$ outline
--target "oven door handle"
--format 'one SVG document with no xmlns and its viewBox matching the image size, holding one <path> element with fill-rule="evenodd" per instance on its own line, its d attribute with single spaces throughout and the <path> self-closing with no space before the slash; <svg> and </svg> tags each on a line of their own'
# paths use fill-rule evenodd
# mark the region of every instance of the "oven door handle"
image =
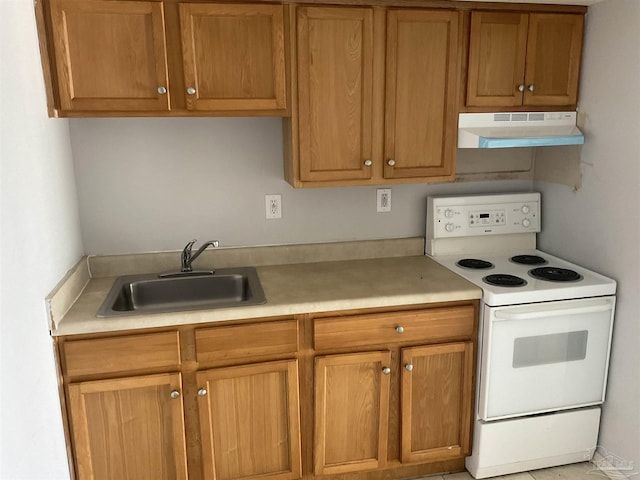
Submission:
<svg viewBox="0 0 640 480">
<path fill-rule="evenodd" d="M 496 320 L 523 320 L 545 318 L 553 317 L 563 315 L 574 315 L 612 311 L 612 304 L 608 302 L 601 305 L 582 307 L 569 308 L 563 309 L 561 308 L 547 311 L 527 312 L 513 312 L 501 310 L 495 312 L 495 316 Z"/>
</svg>

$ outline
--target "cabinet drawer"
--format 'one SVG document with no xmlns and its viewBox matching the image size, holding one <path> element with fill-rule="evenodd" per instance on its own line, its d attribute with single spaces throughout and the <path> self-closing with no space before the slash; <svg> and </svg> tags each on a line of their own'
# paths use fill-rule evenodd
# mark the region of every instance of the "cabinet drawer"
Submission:
<svg viewBox="0 0 640 480">
<path fill-rule="evenodd" d="M 371 345 L 381 345 L 422 341 L 436 341 L 455 338 L 470 338 L 474 335 L 475 309 L 470 305 L 455 307 L 446 307 L 415 311 L 397 312 L 317 319 L 314 324 L 314 345 L 317 350 L 337 348 L 346 348 Z"/>
<path fill-rule="evenodd" d="M 64 342 L 65 373 L 70 376 L 120 372 L 147 369 L 161 368 L 170 369 L 177 368 L 180 364 L 179 335 L 177 331 L 168 332 L 97 339 L 70 341 Z"/>
<path fill-rule="evenodd" d="M 294 353 L 298 351 L 298 329 L 296 319 L 280 321 L 270 321 L 251 324 L 222 327 L 215 327 L 196 330 L 195 336 L 196 350 L 196 357 L 198 362 L 205 362 L 217 360 L 223 360 L 243 357 L 249 355 L 255 356 Z"/>
</svg>

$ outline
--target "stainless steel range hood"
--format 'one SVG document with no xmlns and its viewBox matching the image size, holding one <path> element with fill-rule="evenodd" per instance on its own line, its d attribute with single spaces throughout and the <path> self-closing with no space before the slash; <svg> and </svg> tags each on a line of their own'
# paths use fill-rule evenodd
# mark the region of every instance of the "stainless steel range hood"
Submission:
<svg viewBox="0 0 640 480">
<path fill-rule="evenodd" d="M 499 113 L 463 113 L 459 115 L 458 134 L 458 148 L 502 148 L 568 145 L 578 145 L 584 143 L 584 136 L 576 125 L 577 112 L 501 112 Z"/>
</svg>

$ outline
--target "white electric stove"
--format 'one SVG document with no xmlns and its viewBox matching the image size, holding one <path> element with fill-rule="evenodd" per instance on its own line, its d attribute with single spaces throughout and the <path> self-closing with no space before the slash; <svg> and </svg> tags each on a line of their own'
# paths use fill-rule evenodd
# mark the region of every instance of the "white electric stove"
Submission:
<svg viewBox="0 0 640 480">
<path fill-rule="evenodd" d="M 595 450 L 600 418 L 600 404 L 604 401 L 615 301 L 616 281 L 536 249 L 536 235 L 541 225 L 539 192 L 495 195 L 429 197 L 427 210 L 426 253 L 439 263 L 482 288 L 478 342 L 478 367 L 473 452 L 466 462 L 467 468 L 476 479 L 588 460 Z"/>
</svg>

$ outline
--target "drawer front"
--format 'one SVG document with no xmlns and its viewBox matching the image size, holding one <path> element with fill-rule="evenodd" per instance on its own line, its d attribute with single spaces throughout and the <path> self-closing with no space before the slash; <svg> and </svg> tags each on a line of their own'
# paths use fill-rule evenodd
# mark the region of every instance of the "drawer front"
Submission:
<svg viewBox="0 0 640 480">
<path fill-rule="evenodd" d="M 372 345 L 385 345 L 397 343 L 418 342 L 429 342 L 455 338 L 460 339 L 467 339 L 472 337 L 474 333 L 475 318 L 475 308 L 470 305 L 455 307 L 445 307 L 414 311 L 384 313 L 319 319 L 314 321 L 314 345 L 317 350 L 354 347 Z"/>
<path fill-rule="evenodd" d="M 96 339 L 69 341 L 64 342 L 65 373 L 70 376 L 122 372 L 147 369 L 174 369 L 179 367 L 180 361 L 179 335 L 177 331 Z"/>
<path fill-rule="evenodd" d="M 298 349 L 298 328 L 296 320 L 292 320 L 262 322 L 243 325 L 226 326 L 198 329 L 195 334 L 196 356 L 198 362 L 205 362 L 238 358 L 250 355 L 254 356 L 296 353 Z"/>
</svg>

